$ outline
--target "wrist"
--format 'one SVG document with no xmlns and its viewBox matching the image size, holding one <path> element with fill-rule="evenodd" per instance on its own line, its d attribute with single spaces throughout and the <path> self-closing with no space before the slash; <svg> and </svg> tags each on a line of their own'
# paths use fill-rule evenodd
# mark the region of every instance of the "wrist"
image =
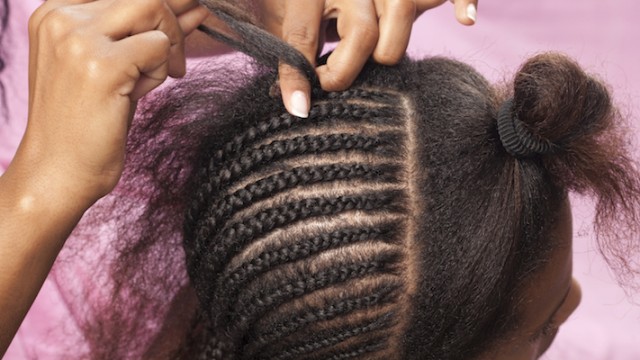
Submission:
<svg viewBox="0 0 640 360">
<path fill-rule="evenodd" d="M 70 175 L 65 176 L 65 171 L 60 168 L 53 168 L 54 164 L 40 164 L 22 160 L 19 152 L 4 174 L 0 178 L 0 204 L 4 209 L 11 208 L 13 213 L 23 216 L 34 216 L 43 215 L 49 218 L 60 218 L 79 219 L 90 206 L 100 197 L 95 192 L 77 185 Z"/>
<path fill-rule="evenodd" d="M 28 128 L 13 160 L 6 171 L 6 175 L 11 181 L 12 188 L 23 198 L 35 197 L 45 205 L 56 207 L 62 206 L 70 210 L 83 212 L 112 190 L 118 182 L 122 168 L 121 161 L 107 161 L 102 153 L 97 154 L 84 143 L 63 138 L 57 142 L 52 142 L 50 138 L 31 134 Z M 84 152 L 78 149 L 89 149 Z"/>
</svg>

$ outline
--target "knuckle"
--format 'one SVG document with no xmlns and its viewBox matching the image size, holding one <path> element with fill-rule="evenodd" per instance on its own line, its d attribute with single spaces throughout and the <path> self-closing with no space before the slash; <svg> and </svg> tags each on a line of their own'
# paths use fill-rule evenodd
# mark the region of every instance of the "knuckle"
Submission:
<svg viewBox="0 0 640 360">
<path fill-rule="evenodd" d="M 315 51 L 317 40 L 315 32 L 309 28 L 305 26 L 296 26 L 289 30 L 285 35 L 285 41 L 289 44 L 298 49 L 305 49 L 303 50 L 311 49 Z"/>
<path fill-rule="evenodd" d="M 168 52 L 174 45 L 171 40 L 170 35 L 163 31 L 159 30 L 155 30 L 147 34 L 147 40 L 150 46 L 157 48 L 162 49 Z"/>
<path fill-rule="evenodd" d="M 371 53 L 375 47 L 379 38 L 379 29 L 376 23 L 365 26 L 359 27 L 354 30 L 353 34 L 351 34 L 354 38 L 359 39 L 360 46 L 362 46 L 363 50 L 367 50 Z"/>
<path fill-rule="evenodd" d="M 73 27 L 75 22 L 74 19 L 69 16 L 65 10 L 61 8 L 57 8 L 46 13 L 38 24 L 33 24 L 34 30 L 38 35 L 40 37 L 45 37 L 50 40 L 55 41 L 65 37 Z"/>
<path fill-rule="evenodd" d="M 168 9 L 169 9 L 169 7 L 167 3 L 167 1 L 163 0 L 152 0 L 154 4 L 157 8 Z"/>
<path fill-rule="evenodd" d="M 327 91 L 342 91 L 347 89 L 351 85 L 351 81 L 348 76 L 341 74 L 336 74 L 335 72 L 331 72 L 326 74 L 326 75 L 321 81 L 322 88 Z"/>
<path fill-rule="evenodd" d="M 408 19 L 412 21 L 415 17 L 417 9 L 417 5 L 416 5 L 415 1 L 399 0 L 394 0 L 390 2 L 390 6 L 396 14 L 400 17 Z"/>
<path fill-rule="evenodd" d="M 118 64 L 109 57 L 108 53 L 98 48 L 84 36 L 78 33 L 71 33 L 62 41 L 56 44 L 55 51 L 55 57 L 68 64 L 72 64 L 75 73 L 79 74 L 80 78 L 93 79 L 99 79 L 112 72 L 114 64 Z"/>
<path fill-rule="evenodd" d="M 373 55 L 375 61 L 380 64 L 387 65 L 394 65 L 398 63 L 402 58 L 403 54 L 398 53 L 389 51 L 386 49 L 380 49 L 379 51 L 377 48 Z"/>
<path fill-rule="evenodd" d="M 173 13 L 169 7 L 165 0 L 149 0 L 145 1 L 139 2 L 145 8 L 140 12 L 143 14 L 148 13 L 150 9 L 156 16 L 161 16 L 161 17 L 169 15 Z"/>
<path fill-rule="evenodd" d="M 76 60 L 86 60 L 89 56 L 91 54 L 90 45 L 85 38 L 77 33 L 72 33 L 67 36 L 61 41 L 56 45 L 56 50 L 59 55 L 59 57 L 63 58 L 67 57 Z"/>
<path fill-rule="evenodd" d="M 33 36 L 33 35 L 37 34 L 37 30 L 39 27 L 45 14 L 46 14 L 45 5 L 43 5 L 35 10 L 31 15 L 29 18 L 28 23 L 28 28 L 29 34 Z"/>
<path fill-rule="evenodd" d="M 158 47 L 164 49 L 168 54 L 174 45 L 171 40 L 170 36 L 162 32 L 158 32 L 158 39 L 157 37 L 158 44 L 157 42 Z"/>
<path fill-rule="evenodd" d="M 144 2 L 137 2 L 140 6 L 144 6 L 147 10 L 151 9 L 156 10 L 163 8 L 166 4 L 164 0 L 148 0 Z"/>
</svg>

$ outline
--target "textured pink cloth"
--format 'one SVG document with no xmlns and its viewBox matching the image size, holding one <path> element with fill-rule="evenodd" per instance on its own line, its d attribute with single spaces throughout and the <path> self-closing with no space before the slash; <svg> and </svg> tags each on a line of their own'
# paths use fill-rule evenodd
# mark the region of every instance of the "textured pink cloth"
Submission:
<svg viewBox="0 0 640 360">
<path fill-rule="evenodd" d="M 7 67 L 1 75 L 5 87 L 8 104 L 9 121 L 0 121 L 0 175 L 8 165 L 18 145 L 25 127 L 27 116 L 28 91 L 27 87 L 28 67 L 28 48 L 27 21 L 30 14 L 41 1 L 33 0 L 9 0 L 10 11 L 9 30 L 3 41 L 2 45 L 8 61 Z"/>
<path fill-rule="evenodd" d="M 526 2 L 481 0 L 477 25 L 467 29 L 455 23 L 452 6 L 447 4 L 424 15 L 415 26 L 409 51 L 414 55 L 442 55 L 451 56 L 472 64 L 491 79 L 498 81 L 511 74 L 526 57 L 541 51 L 558 50 L 571 55 L 590 71 L 597 73 L 611 85 L 624 113 L 634 115 L 636 144 L 640 133 L 640 122 L 636 119 L 640 112 L 640 72 L 635 68 L 640 62 L 640 48 L 637 44 L 640 28 L 637 16 L 640 12 L 640 2 L 629 0 L 606 2 L 598 0 L 569 1 L 543 0 Z M 575 258 L 574 273 L 583 286 L 583 303 L 567 324 L 562 327 L 557 340 L 544 358 L 568 360 L 625 360 L 640 359 L 640 306 L 634 306 L 616 284 L 606 266 L 597 254 L 589 229 L 590 214 L 587 206 L 578 199 L 574 203 Z M 63 353 L 68 349 L 61 340 L 61 333 L 74 332 L 74 324 L 69 321 L 68 312 L 54 282 L 48 280 L 5 357 L 9 360 L 38 358 L 43 359 L 64 358 Z M 15 150 L 26 120 L 27 86 L 27 53 L 26 22 L 28 15 L 40 1 L 34 0 L 11 0 L 12 11 L 10 43 L 12 58 L 9 69 L 3 77 L 7 87 L 11 122 L 0 124 L 0 172 L 8 163 Z"/>
</svg>

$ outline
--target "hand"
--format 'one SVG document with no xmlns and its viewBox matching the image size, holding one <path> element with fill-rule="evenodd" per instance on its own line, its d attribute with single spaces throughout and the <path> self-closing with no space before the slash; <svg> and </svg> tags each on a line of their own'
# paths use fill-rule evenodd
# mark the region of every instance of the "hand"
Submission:
<svg viewBox="0 0 640 360">
<path fill-rule="evenodd" d="M 335 50 L 327 60 L 327 64 L 317 68 L 317 72 L 322 88 L 328 91 L 337 91 L 346 89 L 351 85 L 368 59 L 372 56 L 374 61 L 387 65 L 394 65 L 402 58 L 408 46 L 412 25 L 416 18 L 425 11 L 443 4 L 447 0 L 311 0 L 299 1 L 265 0 L 262 5 L 263 21 L 266 29 L 280 37 L 302 53 L 314 65 L 319 50 L 323 45 L 322 23 L 333 18 L 336 22 L 336 30 L 340 40 Z M 308 117 L 310 86 L 307 81 L 299 72 L 288 65 L 282 64 L 279 70 L 280 85 L 284 103 L 289 112 L 297 116 Z M 455 15 L 460 24 L 473 25 L 476 19 L 477 0 L 451 0 L 455 5 Z"/>
<path fill-rule="evenodd" d="M 29 81 L 30 85 L 29 120 L 25 135 L 12 166 L 30 169 L 30 178 L 45 178 L 50 186 L 62 185 L 91 202 L 106 194 L 116 185 L 122 172 L 127 131 L 138 99 L 162 83 L 168 76 L 179 77 L 185 73 L 184 36 L 194 30 L 209 13 L 192 0 L 48 0 L 34 12 L 29 22 L 30 48 Z"/>
</svg>

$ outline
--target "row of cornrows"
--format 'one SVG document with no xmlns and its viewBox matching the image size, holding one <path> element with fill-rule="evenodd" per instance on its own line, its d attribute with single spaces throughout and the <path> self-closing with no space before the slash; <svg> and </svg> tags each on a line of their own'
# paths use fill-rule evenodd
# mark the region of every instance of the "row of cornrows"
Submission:
<svg viewBox="0 0 640 360">
<path fill-rule="evenodd" d="M 238 358 L 290 359 L 299 358 L 348 359 L 386 349 L 390 328 L 397 324 L 397 300 L 403 286 L 400 274 L 407 199 L 405 177 L 407 126 L 396 95 L 380 91 L 356 89 L 329 95 L 314 105 L 307 120 L 285 114 L 275 116 L 248 129 L 213 153 L 210 163 L 200 174 L 202 183 L 188 211 L 186 231 L 188 270 L 204 311 L 209 316 L 216 341 L 226 342 L 225 349 L 232 348 Z M 214 351 L 209 347 L 208 353 L 221 353 L 221 346 Z M 365 126 L 368 130 L 362 134 L 358 129 Z"/>
</svg>

